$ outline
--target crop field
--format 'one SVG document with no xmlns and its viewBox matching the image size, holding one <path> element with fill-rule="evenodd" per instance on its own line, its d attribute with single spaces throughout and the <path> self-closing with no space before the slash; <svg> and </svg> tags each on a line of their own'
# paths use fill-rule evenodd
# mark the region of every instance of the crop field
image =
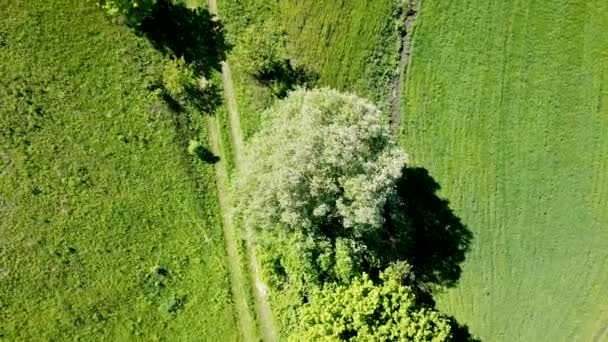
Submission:
<svg viewBox="0 0 608 342">
<path fill-rule="evenodd" d="M 238 36 L 247 25 L 260 20 L 278 19 L 287 35 L 287 45 L 289 56 L 293 64 L 303 66 L 309 73 L 309 78 L 319 80 L 316 84 L 329 86 L 339 89 L 354 91 L 360 95 L 376 101 L 381 105 L 386 105 L 391 82 L 397 71 L 397 60 L 400 0 L 388 0 L 368 1 L 364 0 L 346 1 L 295 1 L 291 0 L 278 2 L 263 0 L 223 0 L 219 2 L 221 16 L 226 22 L 229 37 Z M 260 121 L 259 113 L 273 103 L 272 91 L 260 86 L 243 72 L 238 59 L 231 57 L 230 61 L 233 71 L 244 136 L 248 139 L 259 127 Z"/>
<path fill-rule="evenodd" d="M 0 1 L 0 337 L 9 340 L 133 340 L 191 340 L 232 341 L 240 339 L 231 300 L 224 244 L 219 217 L 213 166 L 188 154 L 185 149 L 189 139 L 206 140 L 205 118 L 192 107 L 177 116 L 161 99 L 156 88 L 165 58 L 145 39 L 138 37 L 123 25 L 112 23 L 92 2 L 71 0 L 33 1 Z"/>
<path fill-rule="evenodd" d="M 404 103 L 402 142 L 418 165 L 428 168 L 442 186 L 442 193 L 474 235 L 474 243 L 465 263 L 460 285 L 441 296 L 439 305 L 453 314 L 485 341 L 607 341 L 608 334 L 608 2 L 600 0 L 580 1 L 484 1 L 466 0 L 457 4 L 443 1 L 424 1 L 416 23 L 413 61 L 409 71 Z"/>
</svg>

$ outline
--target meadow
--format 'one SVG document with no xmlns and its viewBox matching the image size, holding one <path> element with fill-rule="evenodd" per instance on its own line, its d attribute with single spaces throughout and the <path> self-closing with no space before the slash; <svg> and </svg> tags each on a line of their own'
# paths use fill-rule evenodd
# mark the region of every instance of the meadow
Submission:
<svg viewBox="0 0 608 342">
<path fill-rule="evenodd" d="M 233 45 L 239 45 L 239 37 L 247 26 L 267 20 L 276 20 L 285 32 L 289 59 L 292 65 L 301 67 L 307 72 L 308 86 L 325 85 L 344 90 L 349 90 L 374 101 L 384 108 L 388 108 L 388 99 L 393 78 L 398 74 L 398 59 L 399 37 L 402 24 L 399 19 L 403 3 L 397 0 L 383 0 L 370 2 L 361 0 L 343 2 L 329 1 L 290 1 L 275 2 L 264 0 L 224 0 L 218 2 L 220 14 L 226 24 L 227 34 Z M 233 56 L 229 56 L 229 61 L 233 70 L 233 75 L 241 117 L 244 138 L 247 139 L 259 129 L 262 119 L 259 114 L 271 105 L 276 98 L 271 89 L 261 85 L 244 72 L 240 61 Z"/>
<path fill-rule="evenodd" d="M 136 36 L 132 30 L 108 17 L 91 2 L 70 0 L 39 2 L 12 0 L 0 3 L 0 337 L 9 340 L 83 340 L 97 339 L 120 340 L 239 340 L 239 334 L 232 305 L 213 165 L 186 152 L 189 139 L 196 139 L 206 147 L 207 132 L 205 116 L 196 106 L 187 106 L 177 113 L 163 101 L 159 88 L 165 58 L 146 38 Z"/>
<path fill-rule="evenodd" d="M 608 5 L 605 1 L 493 2 L 466 0 L 457 4 L 440 1 L 422 1 L 414 37 L 414 54 L 403 98 L 402 143 L 411 154 L 416 165 L 427 167 L 443 188 L 443 195 L 474 234 L 474 243 L 465 263 L 460 284 L 439 297 L 440 307 L 452 313 L 484 341 L 606 341 L 608 325 L 608 54 Z"/>
</svg>

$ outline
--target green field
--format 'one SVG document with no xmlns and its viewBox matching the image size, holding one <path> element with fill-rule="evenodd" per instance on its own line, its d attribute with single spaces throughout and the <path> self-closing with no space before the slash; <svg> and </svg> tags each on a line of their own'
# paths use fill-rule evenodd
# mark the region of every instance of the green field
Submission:
<svg viewBox="0 0 608 342">
<path fill-rule="evenodd" d="M 305 66 L 313 78 L 318 78 L 317 84 L 330 86 L 338 89 L 355 91 L 360 95 L 373 100 L 381 106 L 387 106 L 391 82 L 398 71 L 397 63 L 399 43 L 398 34 L 401 2 L 394 0 L 380 0 L 371 2 L 366 0 L 342 1 L 316 1 L 312 0 L 298 1 L 292 0 L 277 2 L 265 0 L 220 0 L 220 15 L 226 23 L 228 36 L 238 45 L 238 37 L 246 26 L 256 22 L 273 19 L 277 19 L 287 34 L 287 47 L 292 64 Z M 275 101 L 270 90 L 258 84 L 241 69 L 239 59 L 229 58 L 233 73 L 242 123 L 243 133 L 246 139 L 258 130 L 261 120 L 259 114 Z"/>
<path fill-rule="evenodd" d="M 363 96 L 380 103 L 387 99 L 391 82 L 396 72 L 399 43 L 396 28 L 399 23 L 400 1 L 390 0 L 367 1 L 363 0 L 349 1 L 292 1 L 281 1 L 278 6 L 282 21 L 289 37 L 288 46 L 291 56 L 295 63 L 309 66 L 319 74 L 319 83 L 340 89 L 355 91 Z"/>
<path fill-rule="evenodd" d="M 440 299 L 440 306 L 454 314 L 485 341 L 606 341 L 608 320 L 608 2 L 600 0 L 582 1 L 484 1 L 468 0 L 456 3 L 423 0 L 414 38 L 414 55 L 405 93 L 402 141 L 417 164 L 427 168 L 443 187 L 443 194 L 474 233 L 474 244 L 466 262 L 459 287 L 449 291 Z"/>
<path fill-rule="evenodd" d="M 219 221 L 213 167 L 187 154 L 185 146 L 190 138 L 206 141 L 205 118 L 191 107 L 176 115 L 161 100 L 157 90 L 164 58 L 146 39 L 138 37 L 123 25 L 113 24 L 92 2 L 71 0 L 33 1 L 0 1 L 0 339 L 15 340 L 189 340 L 232 341 L 240 339 L 231 302 L 222 231 Z"/>
</svg>

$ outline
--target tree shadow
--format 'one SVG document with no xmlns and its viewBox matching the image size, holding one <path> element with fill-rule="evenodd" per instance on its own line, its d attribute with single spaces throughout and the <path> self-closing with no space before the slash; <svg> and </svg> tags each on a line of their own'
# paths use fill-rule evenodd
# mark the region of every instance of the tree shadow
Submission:
<svg viewBox="0 0 608 342">
<path fill-rule="evenodd" d="M 308 88 L 313 87 L 317 82 L 319 78 L 318 73 L 301 65 L 293 67 L 289 60 L 275 63 L 273 67 L 255 76 L 256 81 L 263 85 L 272 89 L 275 96 L 279 98 L 283 98 L 287 95 L 289 91 L 293 90 L 297 87 L 302 86 Z"/>
<path fill-rule="evenodd" d="M 473 237 L 472 233 L 450 209 L 448 201 L 439 197 L 437 193 L 440 187 L 425 168 L 404 168 L 402 176 L 397 182 L 396 195 L 386 206 L 385 211 L 386 223 L 380 237 L 375 244 L 371 244 L 376 249 L 376 253 L 385 264 L 400 260 L 405 260 L 412 266 L 417 282 L 429 285 L 444 287 L 452 287 L 456 285 L 461 275 L 461 263 L 465 260 L 466 254 L 469 250 Z"/>
<path fill-rule="evenodd" d="M 184 108 L 181 102 L 170 95 L 168 91 L 161 87 L 161 96 L 163 100 L 167 105 L 170 110 L 174 113 L 180 113 L 184 111 Z"/>
<path fill-rule="evenodd" d="M 449 316 L 448 318 L 450 322 L 452 336 L 451 341 L 456 342 L 481 342 L 481 340 L 473 335 L 470 331 L 467 325 L 462 324 L 457 321 L 455 317 Z"/>
<path fill-rule="evenodd" d="M 214 82 L 211 82 L 203 87 L 199 86 L 190 86 L 186 88 L 186 100 L 194 106 L 199 111 L 210 115 L 214 113 L 215 108 L 219 107 L 222 103 L 223 95 L 222 90 L 218 83 Z"/>
<path fill-rule="evenodd" d="M 208 164 L 213 164 L 217 163 L 220 159 L 220 157 L 219 157 L 214 154 L 209 150 L 206 148 L 202 146 L 201 146 L 196 149 L 195 154 L 200 160 Z"/>
<path fill-rule="evenodd" d="M 173 57 L 184 57 L 185 61 L 192 66 L 197 76 L 209 76 L 212 70 L 220 70 L 220 63 L 225 59 L 229 46 L 224 36 L 224 26 L 206 9 L 197 8 L 193 9 L 187 7 L 183 4 L 165 0 L 159 0 L 136 28 L 137 32 L 147 38 L 156 48 L 164 53 Z"/>
</svg>

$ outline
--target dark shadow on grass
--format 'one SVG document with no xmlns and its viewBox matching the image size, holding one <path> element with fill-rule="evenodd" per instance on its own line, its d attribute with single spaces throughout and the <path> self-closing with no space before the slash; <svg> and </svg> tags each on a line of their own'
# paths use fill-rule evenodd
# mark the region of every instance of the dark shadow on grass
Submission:
<svg viewBox="0 0 608 342">
<path fill-rule="evenodd" d="M 225 59 L 229 46 L 224 36 L 224 27 L 208 10 L 199 8 L 193 9 L 188 8 L 182 4 L 164 0 L 160 0 L 153 7 L 150 12 L 135 29 L 144 36 L 159 50 L 172 57 L 183 57 L 194 69 L 197 75 L 208 77 L 212 70 L 220 70 L 220 63 Z"/>
<path fill-rule="evenodd" d="M 299 66 L 293 67 L 289 60 L 288 60 L 275 64 L 272 68 L 254 76 L 257 82 L 272 89 L 275 96 L 279 98 L 283 98 L 287 95 L 289 91 L 293 90 L 298 87 L 312 88 L 317 83 L 319 76 L 315 71 L 307 69 L 303 66 Z"/>
<path fill-rule="evenodd" d="M 185 89 L 186 93 L 185 98 L 191 104 L 199 111 L 206 114 L 212 115 L 217 107 L 221 106 L 223 98 L 222 88 L 216 82 L 211 82 L 202 87 L 188 87 Z"/>
<path fill-rule="evenodd" d="M 452 316 L 449 316 L 448 318 L 450 322 L 452 338 L 451 339 L 452 342 L 481 342 L 481 339 L 477 338 L 473 335 L 471 333 L 467 325 L 461 324 Z"/>
<path fill-rule="evenodd" d="M 203 114 L 212 115 L 217 107 L 221 105 L 223 96 L 220 86 L 213 82 L 208 82 L 213 73 L 221 70 L 221 64 L 230 48 L 224 36 L 224 28 L 221 22 L 206 9 L 196 8 L 192 9 L 185 6 L 181 3 L 168 0 L 159 0 L 134 28 L 141 35 L 147 38 L 153 45 L 157 49 L 172 59 L 183 58 L 193 70 L 197 81 L 195 85 L 190 85 L 185 88 L 185 93 L 178 98 L 171 96 L 161 84 L 163 99 L 174 113 L 182 115 L 190 105 Z"/>
<path fill-rule="evenodd" d="M 396 190 L 397 196 L 387 204 L 385 212 L 386 222 L 385 227 L 375 246 L 378 254 L 385 263 L 401 260 L 406 260 L 413 268 L 417 281 L 425 284 L 443 287 L 452 287 L 456 285 L 461 275 L 461 265 L 464 261 L 473 237 L 472 233 L 450 209 L 448 201 L 439 197 L 437 193 L 441 187 L 424 168 L 404 168 L 402 177 L 398 180 Z"/>
<path fill-rule="evenodd" d="M 163 100 L 167 105 L 170 110 L 175 113 L 180 113 L 184 111 L 184 108 L 181 102 L 173 97 L 166 90 L 161 88 L 162 89 L 161 94 L 161 96 Z"/>
<path fill-rule="evenodd" d="M 220 159 L 219 157 L 214 154 L 209 150 L 203 146 L 199 146 L 194 152 L 197 157 L 202 161 L 208 164 L 213 164 L 217 163 Z"/>
<path fill-rule="evenodd" d="M 408 283 L 416 290 L 418 299 L 425 305 L 435 307 L 432 289 L 455 287 L 462 273 L 461 265 L 465 260 L 473 239 L 473 234 L 452 211 L 448 201 L 438 196 L 440 185 L 434 180 L 426 169 L 417 167 L 411 168 L 403 167 L 402 176 L 396 184 L 396 195 L 385 207 L 386 223 L 380 237 L 370 244 L 380 258 L 382 264 L 387 265 L 396 261 L 407 261 L 412 267 L 413 277 Z M 463 341 L 478 342 L 481 341 L 473 336 L 466 325 L 460 324 L 455 317 L 449 317 L 452 336 L 451 341 L 459 342 Z"/>
</svg>

